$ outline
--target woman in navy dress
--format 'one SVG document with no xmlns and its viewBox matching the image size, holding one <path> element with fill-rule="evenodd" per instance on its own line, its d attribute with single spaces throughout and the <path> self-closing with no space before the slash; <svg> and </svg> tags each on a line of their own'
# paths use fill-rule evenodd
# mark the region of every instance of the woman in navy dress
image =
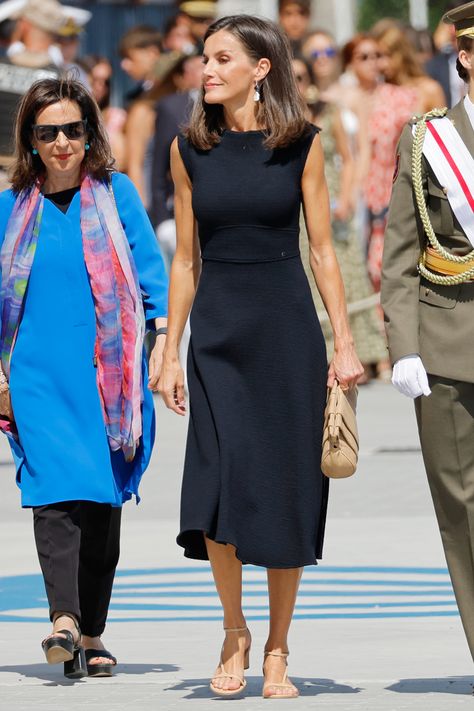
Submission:
<svg viewBox="0 0 474 711">
<path fill-rule="evenodd" d="M 160 371 L 166 321 L 167 281 L 163 261 L 151 225 L 135 189 L 127 176 L 113 172 L 110 150 L 95 101 L 79 82 L 46 79 L 32 86 L 20 104 L 16 133 L 17 159 L 12 171 L 12 189 L 0 194 L 0 254 L 2 270 L 1 321 L 0 425 L 10 439 L 23 506 L 33 508 L 36 544 L 49 600 L 53 634 L 42 643 L 49 663 L 65 661 L 65 673 L 73 677 L 85 673 L 82 646 L 90 675 L 109 675 L 116 659 L 103 648 L 102 639 L 119 551 L 121 505 L 137 493 L 140 479 L 149 462 L 154 439 L 154 410 L 142 345 L 145 328 L 162 330 L 149 361 L 152 377 Z"/>
<path fill-rule="evenodd" d="M 331 241 L 327 189 L 325 185 L 322 150 L 317 130 L 306 122 L 292 71 L 289 46 L 276 24 L 248 16 L 223 17 L 209 28 L 205 37 L 202 99 L 196 104 L 189 128 L 173 145 L 172 154 L 178 245 L 171 271 L 168 333 L 159 388 L 169 409 L 184 415 L 183 373 L 178 358 L 179 340 L 192 305 L 188 370 L 191 411 L 182 492 L 181 529 L 178 539 L 187 557 L 210 560 L 224 615 L 225 638 L 219 663 L 210 686 L 216 695 L 235 695 L 245 688 L 244 671 L 247 667 L 251 638 L 242 610 L 242 562 L 267 567 L 270 604 L 270 628 L 264 651 L 264 697 L 297 697 L 299 693 L 286 675 L 287 638 L 302 569 L 321 557 L 327 499 L 327 482 L 320 470 L 322 430 L 327 387 L 337 378 L 344 388 L 354 385 L 363 370 L 354 350 L 346 312 L 343 286 Z M 298 251 L 298 222 L 302 200 L 310 242 L 312 270 L 335 332 L 335 354 L 328 371 L 324 341 Z"/>
</svg>

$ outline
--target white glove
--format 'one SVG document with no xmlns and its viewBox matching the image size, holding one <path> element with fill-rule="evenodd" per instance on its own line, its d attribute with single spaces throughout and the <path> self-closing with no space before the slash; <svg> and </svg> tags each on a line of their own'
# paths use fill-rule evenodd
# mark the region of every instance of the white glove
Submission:
<svg viewBox="0 0 474 711">
<path fill-rule="evenodd" d="M 429 396 L 431 392 L 428 381 L 428 376 L 421 359 L 418 355 L 409 355 L 402 358 L 395 363 L 393 368 L 392 383 L 400 393 L 410 398 L 416 398 L 422 395 Z"/>
</svg>

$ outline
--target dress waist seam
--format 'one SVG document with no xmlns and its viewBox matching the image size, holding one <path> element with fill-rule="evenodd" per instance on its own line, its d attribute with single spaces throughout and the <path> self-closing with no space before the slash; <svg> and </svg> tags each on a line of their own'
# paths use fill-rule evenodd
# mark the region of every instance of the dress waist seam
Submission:
<svg viewBox="0 0 474 711">
<path fill-rule="evenodd" d="M 285 233 L 293 235 L 299 235 L 299 227 L 291 228 L 277 227 L 266 225 L 244 224 L 240 224 L 238 225 L 223 225 L 206 229 L 205 225 L 201 225 L 200 228 L 202 234 L 211 234 L 218 232 L 229 230 L 238 230 L 242 229 L 247 230 L 264 230 L 279 233 Z"/>
<path fill-rule="evenodd" d="M 214 262 L 235 263 L 248 264 L 267 263 L 287 260 L 296 258 L 300 256 L 300 252 L 299 250 L 291 254 L 285 253 L 285 255 L 280 255 L 276 257 L 270 258 L 245 258 L 215 257 L 210 257 L 202 256 L 201 258 L 203 262 L 210 261 Z"/>
</svg>

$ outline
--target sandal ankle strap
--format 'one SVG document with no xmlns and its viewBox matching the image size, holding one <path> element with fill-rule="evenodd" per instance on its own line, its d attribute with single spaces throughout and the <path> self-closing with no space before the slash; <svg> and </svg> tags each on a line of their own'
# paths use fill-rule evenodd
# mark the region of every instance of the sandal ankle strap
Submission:
<svg viewBox="0 0 474 711">
<path fill-rule="evenodd" d="M 236 628 L 225 628 L 224 626 L 224 631 L 227 632 L 243 632 L 248 630 L 249 629 L 245 626 L 246 627 Z"/>
<path fill-rule="evenodd" d="M 60 613 L 53 616 L 53 624 L 61 617 L 66 617 L 72 620 L 78 632 L 79 631 L 80 631 L 79 623 L 78 623 L 77 619 L 73 614 L 66 612 L 60 612 Z"/>
<path fill-rule="evenodd" d="M 289 655 L 289 652 L 285 653 L 278 652 L 272 651 L 264 651 L 264 659 L 268 656 L 273 656 L 277 657 L 284 658 L 286 659 Z"/>
<path fill-rule="evenodd" d="M 76 630 L 78 634 L 78 639 L 77 644 L 80 644 L 82 640 L 82 633 L 78 622 L 75 616 L 66 612 L 62 613 L 61 613 L 53 617 L 53 627 L 57 620 L 61 617 L 66 617 L 72 620 L 74 624 Z M 60 632 L 69 631 L 67 630 L 62 630 L 54 633 L 54 634 L 58 634 Z"/>
</svg>

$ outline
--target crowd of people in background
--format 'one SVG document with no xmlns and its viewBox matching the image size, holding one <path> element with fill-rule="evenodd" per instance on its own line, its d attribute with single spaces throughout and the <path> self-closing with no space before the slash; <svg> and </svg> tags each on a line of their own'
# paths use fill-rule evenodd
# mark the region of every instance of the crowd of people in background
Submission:
<svg viewBox="0 0 474 711">
<path fill-rule="evenodd" d="M 466 90 L 455 70 L 457 52 L 453 26 L 440 23 L 432 36 L 427 30 L 417 31 L 392 18 L 381 19 L 369 32 L 358 33 L 341 47 L 328 30 L 311 27 L 311 0 L 279 0 L 279 23 L 291 42 L 295 79 L 306 103 L 308 120 L 323 128 L 321 136 L 325 156 L 332 215 L 333 237 L 345 284 L 352 331 L 365 372 L 360 382 L 367 382 L 372 378 L 391 379 L 379 302 L 384 231 L 396 161 L 396 147 L 404 124 L 415 114 L 424 113 L 436 107 L 453 106 Z M 0 5 L 0 43 L 5 49 L 6 61 L 18 65 L 72 70 L 91 89 L 101 109 L 118 169 L 127 173 L 136 186 L 151 219 L 168 265 L 172 259 L 176 237 L 173 216 L 173 188 L 170 176 L 169 151 L 174 138 L 190 113 L 201 86 L 202 60 L 202 37 L 216 15 L 216 4 L 209 0 L 185 0 L 163 27 L 138 26 L 126 31 L 117 49 L 123 70 L 136 84 L 116 107 L 111 101 L 112 71 L 111 57 L 80 54 L 80 35 L 92 15 L 86 11 L 58 4 L 57 0 L 8 0 Z M 315 299 L 329 348 L 332 349 L 329 322 L 315 292 Z M 301 247 L 304 258 L 308 248 L 303 226 Z"/>
</svg>

